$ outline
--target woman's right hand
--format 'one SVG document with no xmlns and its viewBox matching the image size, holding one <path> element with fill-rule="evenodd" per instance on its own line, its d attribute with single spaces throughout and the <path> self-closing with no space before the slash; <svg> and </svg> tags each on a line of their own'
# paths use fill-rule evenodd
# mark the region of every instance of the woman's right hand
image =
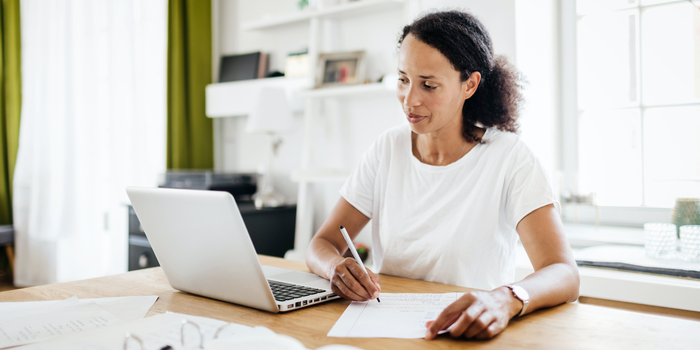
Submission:
<svg viewBox="0 0 700 350">
<path fill-rule="evenodd" d="M 333 292 L 342 298 L 359 301 L 365 301 L 377 298 L 381 290 L 379 282 L 379 276 L 368 269 L 365 272 L 359 264 L 352 258 L 344 258 L 335 264 L 330 274 L 331 287 Z"/>
</svg>

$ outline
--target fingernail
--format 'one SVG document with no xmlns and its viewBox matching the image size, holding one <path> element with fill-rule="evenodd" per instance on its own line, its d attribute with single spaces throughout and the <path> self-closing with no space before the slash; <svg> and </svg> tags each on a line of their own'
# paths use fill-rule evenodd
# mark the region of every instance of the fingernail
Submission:
<svg viewBox="0 0 700 350">
<path fill-rule="evenodd" d="M 425 337 L 426 339 L 430 339 L 431 335 L 431 333 L 428 329 L 428 331 L 426 331 Z"/>
<path fill-rule="evenodd" d="M 376 298 L 379 296 L 379 292 L 376 292 L 372 295 Z"/>
</svg>

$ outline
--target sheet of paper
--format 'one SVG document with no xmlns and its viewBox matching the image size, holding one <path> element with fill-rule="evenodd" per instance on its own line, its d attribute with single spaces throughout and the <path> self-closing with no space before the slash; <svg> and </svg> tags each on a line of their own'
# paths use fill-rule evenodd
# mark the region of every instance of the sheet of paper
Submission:
<svg viewBox="0 0 700 350">
<path fill-rule="evenodd" d="M 364 302 L 352 302 L 326 336 L 331 337 L 384 338 L 424 338 L 426 330 L 425 323 L 436 319 L 443 309 L 463 295 L 463 293 L 425 294 L 401 293 L 397 294 L 387 293 L 380 293 L 381 304 L 375 300 Z"/>
<path fill-rule="evenodd" d="M 102 308 L 116 316 L 124 322 L 132 321 L 144 318 L 159 296 L 114 297 L 79 299 L 74 296 L 65 300 L 47 301 L 19 302 L 8 302 L 0 303 L 0 321 L 5 319 L 16 318 L 15 313 L 21 311 L 26 316 L 45 313 L 56 308 L 61 308 L 67 305 L 75 305 L 94 302 Z"/>
<path fill-rule="evenodd" d="M 119 318 L 102 308 L 94 302 L 75 304 L 67 303 L 46 307 L 44 312 L 38 313 L 35 308 L 26 310 L 14 309 L 12 318 L 3 318 L 0 322 L 0 348 L 33 343 L 63 335 L 82 331 L 102 328 L 123 322 Z"/>
<path fill-rule="evenodd" d="M 146 349 L 160 349 L 169 345 L 175 350 L 186 349 L 181 343 L 181 328 L 184 320 L 188 320 L 198 325 L 204 337 L 204 347 L 210 344 L 217 329 L 227 323 L 223 321 L 202 317 L 172 313 L 166 313 L 136 321 L 90 332 L 73 335 L 30 345 L 21 349 L 42 350 L 60 350 L 64 349 L 87 350 L 122 350 L 124 346 L 125 334 L 128 332 L 142 340 Z M 266 335 L 275 333 L 264 327 L 253 327 L 237 324 L 230 324 L 220 334 L 220 338 L 255 335 Z M 196 341 L 198 337 L 190 332 L 195 330 L 191 328 L 186 332 Z M 141 350 L 136 343 L 130 343 L 130 348 Z M 195 327 L 188 324 L 186 327 Z"/>
<path fill-rule="evenodd" d="M 48 301 L 22 302 L 4 302 L 0 303 L 0 322 L 18 317 L 20 314 L 24 317 L 41 314 L 57 309 L 61 309 L 68 306 L 81 304 L 79 300 L 76 296 L 71 296 L 73 297 L 64 300 Z"/>
<path fill-rule="evenodd" d="M 79 299 L 75 296 L 64 300 L 25 302 L 12 302 L 0 303 L 0 349 L 5 347 L 23 344 L 28 344 L 57 337 L 76 332 L 102 328 L 108 326 L 142 319 L 159 297 L 156 296 L 118 297 L 107 298 Z"/>
<path fill-rule="evenodd" d="M 99 306 L 118 317 L 124 322 L 128 322 L 136 320 L 143 319 L 153 305 L 157 300 L 159 296 L 132 296 L 128 297 L 115 297 L 86 299 L 82 299 L 79 301 L 92 301 L 96 302 Z"/>
</svg>

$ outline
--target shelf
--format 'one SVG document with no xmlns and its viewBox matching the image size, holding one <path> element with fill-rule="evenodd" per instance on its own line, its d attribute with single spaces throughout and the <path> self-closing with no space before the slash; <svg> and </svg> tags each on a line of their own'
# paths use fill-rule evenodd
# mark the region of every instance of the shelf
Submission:
<svg viewBox="0 0 700 350">
<path fill-rule="evenodd" d="M 391 86 L 380 83 L 372 83 L 370 84 L 364 84 L 344 86 L 323 88 L 304 90 L 300 92 L 299 96 L 306 98 L 321 98 L 332 97 L 361 96 L 378 95 L 382 96 L 387 95 L 394 94 L 396 86 L 393 83 Z"/>
<path fill-rule="evenodd" d="M 258 20 L 242 23 L 241 28 L 244 30 L 258 30 L 271 28 L 309 20 L 313 18 L 326 19 L 339 19 L 352 17 L 384 10 L 397 9 L 403 7 L 403 0 L 363 0 L 326 8 L 319 10 L 308 10 L 295 13 L 291 13 L 268 18 L 263 18 Z"/>
<path fill-rule="evenodd" d="M 257 96 L 260 89 L 264 87 L 277 87 L 285 89 L 290 108 L 294 112 L 298 112 L 303 110 L 303 101 L 299 96 L 300 91 L 311 88 L 312 84 L 308 78 L 292 78 L 278 77 L 276 78 L 269 78 L 220 83 L 211 84 L 206 87 L 206 115 L 211 118 L 239 116 L 248 115 Z"/>
<path fill-rule="evenodd" d="M 294 182 L 339 182 L 343 182 L 347 179 L 350 174 L 348 171 L 337 170 L 331 169 L 313 169 L 311 170 L 297 170 L 292 172 L 291 176 L 291 180 Z"/>
<path fill-rule="evenodd" d="M 302 112 L 304 107 L 303 98 L 361 97 L 384 96 L 391 96 L 395 90 L 395 86 L 390 86 L 379 83 L 311 89 L 312 84 L 308 78 L 289 78 L 279 77 L 277 78 L 270 78 L 211 84 L 206 87 L 206 115 L 211 118 L 243 116 L 248 115 L 260 89 L 264 87 L 279 87 L 285 90 L 292 112 Z"/>
</svg>

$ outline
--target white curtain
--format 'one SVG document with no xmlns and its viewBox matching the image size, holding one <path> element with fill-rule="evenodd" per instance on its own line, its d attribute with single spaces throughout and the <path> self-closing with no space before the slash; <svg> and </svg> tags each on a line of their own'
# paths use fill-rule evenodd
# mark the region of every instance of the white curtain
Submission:
<svg viewBox="0 0 700 350">
<path fill-rule="evenodd" d="M 14 218 L 16 234 L 16 259 L 15 284 L 19 286 L 41 285 L 126 272 L 128 248 L 125 185 L 155 186 L 159 174 L 165 170 L 167 13 L 167 0 L 21 0 L 23 100 L 18 157 L 14 180 Z"/>
</svg>

